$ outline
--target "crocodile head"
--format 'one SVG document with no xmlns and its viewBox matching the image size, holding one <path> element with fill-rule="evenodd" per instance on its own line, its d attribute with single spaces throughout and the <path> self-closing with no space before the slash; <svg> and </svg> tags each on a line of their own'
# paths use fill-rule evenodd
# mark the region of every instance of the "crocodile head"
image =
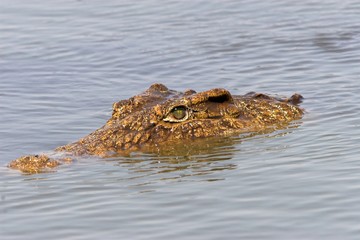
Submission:
<svg viewBox="0 0 360 240">
<path fill-rule="evenodd" d="M 77 154 L 85 154 L 106 156 L 110 153 L 118 153 L 123 151 L 148 150 L 160 146 L 167 146 L 175 143 L 192 141 L 193 139 L 226 136 L 248 132 L 255 132 L 267 129 L 284 127 L 293 120 L 299 119 L 303 114 L 303 110 L 297 106 L 302 99 L 301 95 L 296 94 L 289 98 L 280 99 L 257 93 L 250 93 L 241 96 L 231 95 L 229 91 L 219 88 L 197 93 L 193 90 L 188 90 L 184 92 L 179 92 L 172 90 L 161 84 L 154 84 L 144 92 L 129 99 L 114 103 L 112 116 L 103 127 L 74 143 L 60 147 L 56 151 L 65 151 Z"/>
<path fill-rule="evenodd" d="M 191 145 L 205 142 L 205 146 L 209 146 L 204 139 L 228 136 L 241 133 L 260 132 L 268 129 L 273 130 L 287 127 L 290 122 L 301 118 L 303 114 L 303 110 L 297 106 L 301 101 L 301 95 L 296 94 L 289 98 L 277 98 L 259 93 L 249 93 L 245 95 L 231 95 L 227 90 L 219 88 L 197 93 L 192 90 L 181 92 L 174 91 L 161 84 L 154 84 L 144 92 L 129 99 L 114 103 L 112 116 L 104 126 L 76 142 L 56 148 L 54 156 L 50 157 L 45 155 L 30 155 L 21 157 L 12 161 L 8 166 L 26 173 L 35 173 L 44 172 L 64 162 L 70 162 L 77 155 L 96 155 L 104 157 L 119 154 L 127 154 L 132 151 L 157 152 L 163 150 L 173 149 L 181 144 Z"/>
</svg>

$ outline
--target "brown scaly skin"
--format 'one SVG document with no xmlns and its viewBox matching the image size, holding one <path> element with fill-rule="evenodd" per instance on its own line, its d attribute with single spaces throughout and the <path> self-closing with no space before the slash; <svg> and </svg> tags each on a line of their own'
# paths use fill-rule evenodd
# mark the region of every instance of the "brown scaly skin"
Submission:
<svg viewBox="0 0 360 240">
<path fill-rule="evenodd" d="M 240 96 L 231 95 L 227 90 L 218 88 L 198 93 L 192 90 L 188 90 L 183 93 L 171 90 L 161 84 L 153 84 L 144 92 L 129 99 L 114 103 L 112 116 L 104 126 L 76 142 L 56 148 L 55 152 L 64 152 L 64 156 L 93 155 L 104 157 L 120 153 L 136 151 L 140 150 L 145 152 L 183 141 L 189 142 L 193 139 L 228 136 L 242 133 L 263 131 L 269 128 L 284 128 L 292 120 L 300 119 L 303 114 L 303 110 L 297 106 L 301 102 L 302 96 L 295 93 L 291 98 L 281 99 L 258 93 L 250 93 Z M 51 158 L 44 155 L 32 155 L 19 158 L 10 163 L 9 167 L 29 173 L 36 173 L 45 171 L 50 168 L 55 167 L 68 158 L 58 159 Z"/>
</svg>

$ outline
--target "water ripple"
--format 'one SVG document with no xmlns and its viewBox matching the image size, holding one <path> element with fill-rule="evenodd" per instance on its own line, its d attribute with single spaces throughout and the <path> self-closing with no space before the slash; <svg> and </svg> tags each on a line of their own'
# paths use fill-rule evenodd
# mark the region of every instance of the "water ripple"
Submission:
<svg viewBox="0 0 360 240">
<path fill-rule="evenodd" d="M 44 238 L 59 239 L 119 239 L 181 239 L 185 238 L 208 239 L 357 239 L 360 232 L 358 225 L 360 217 L 357 203 L 360 199 L 359 170 L 359 105 L 357 101 L 360 51 L 358 14 L 360 6 L 355 0 L 301 1 L 289 3 L 289 1 L 228 0 L 220 2 L 200 0 L 190 1 L 171 0 L 161 4 L 157 1 L 78 1 L 2 0 L 0 4 L 0 113 L 0 154 L 0 234 L 2 239 Z M 70 165 L 62 165 L 56 172 L 32 176 L 22 175 L 5 167 L 8 162 L 22 154 L 42 152 L 78 139 L 104 124 L 110 113 L 112 103 L 139 93 L 155 82 L 161 82 L 176 90 L 194 89 L 200 91 L 215 87 L 225 87 L 236 95 L 254 91 L 288 96 L 297 91 L 304 96 L 305 117 L 290 128 L 273 132 L 228 139 L 222 144 L 217 144 L 209 151 L 199 148 L 187 154 L 178 155 L 174 154 L 163 155 L 135 153 L 130 156 L 107 159 L 82 159 Z"/>
</svg>

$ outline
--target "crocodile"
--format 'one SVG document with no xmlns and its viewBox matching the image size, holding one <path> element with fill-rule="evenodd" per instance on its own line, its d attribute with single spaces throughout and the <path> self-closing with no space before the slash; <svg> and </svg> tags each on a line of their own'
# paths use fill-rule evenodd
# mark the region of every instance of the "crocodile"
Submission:
<svg viewBox="0 0 360 240">
<path fill-rule="evenodd" d="M 150 86 L 147 90 L 140 94 L 113 104 L 112 116 L 105 125 L 77 141 L 54 149 L 53 157 L 44 154 L 23 156 L 10 162 L 8 166 L 26 173 L 39 173 L 55 167 L 65 162 L 70 161 L 78 156 L 92 156 L 107 157 L 123 153 L 130 153 L 135 151 L 150 152 L 162 147 L 168 147 L 178 143 L 190 142 L 196 139 L 216 137 L 225 137 L 244 133 L 259 132 L 269 129 L 275 130 L 287 127 L 291 121 L 299 119 L 303 116 L 304 110 L 298 106 L 304 98 L 299 94 L 295 94 L 288 98 L 275 97 L 261 93 L 251 92 L 244 95 L 232 95 L 228 90 L 221 88 L 216 88 L 201 92 L 197 92 L 190 89 L 183 92 L 171 90 L 162 84 L 157 83 Z"/>
</svg>

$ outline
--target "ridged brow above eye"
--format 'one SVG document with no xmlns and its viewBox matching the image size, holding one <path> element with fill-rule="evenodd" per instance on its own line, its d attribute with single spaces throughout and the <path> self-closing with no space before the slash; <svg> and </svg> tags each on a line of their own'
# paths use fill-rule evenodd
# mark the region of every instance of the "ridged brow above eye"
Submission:
<svg viewBox="0 0 360 240">
<path fill-rule="evenodd" d="M 189 118 L 190 112 L 190 110 L 185 106 L 177 106 L 172 108 L 163 120 L 163 121 L 170 122 L 180 122 L 185 121 Z"/>
</svg>

